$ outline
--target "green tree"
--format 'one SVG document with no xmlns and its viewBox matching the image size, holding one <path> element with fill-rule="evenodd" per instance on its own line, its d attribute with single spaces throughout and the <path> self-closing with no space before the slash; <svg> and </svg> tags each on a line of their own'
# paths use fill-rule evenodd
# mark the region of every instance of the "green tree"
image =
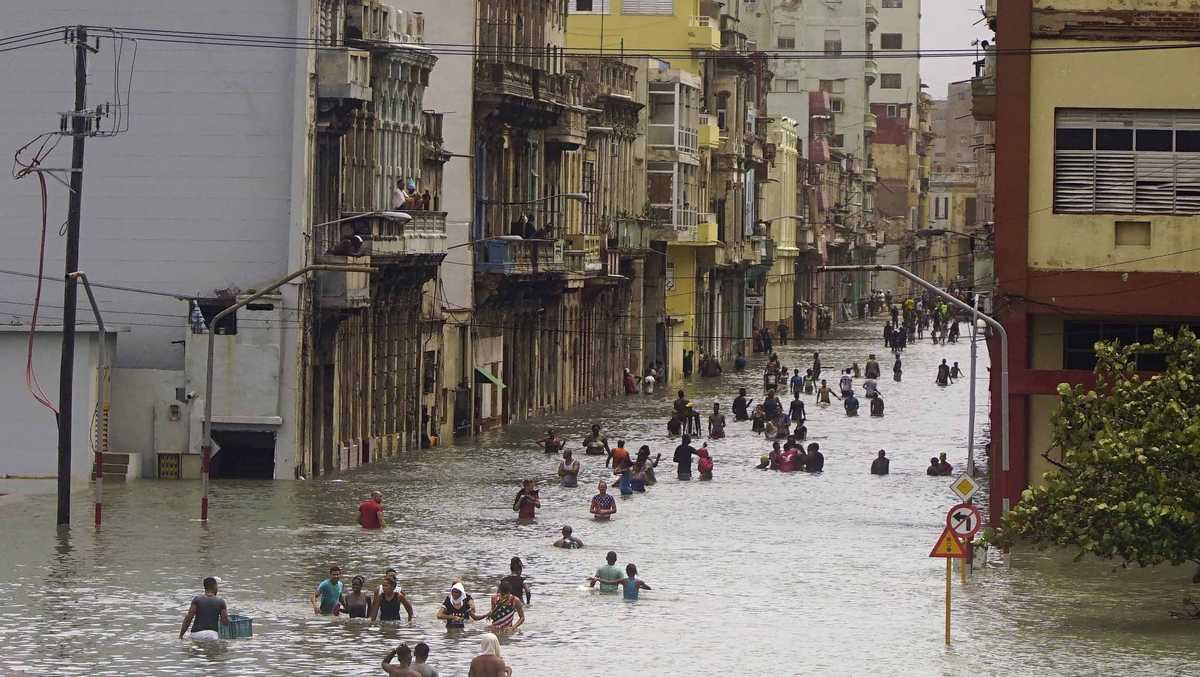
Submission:
<svg viewBox="0 0 1200 677">
<path fill-rule="evenodd" d="M 1077 559 L 1087 554 L 1141 565 L 1200 563 L 1200 383 L 1200 339 L 1184 327 L 1175 336 L 1157 329 L 1152 343 L 1123 346 L 1114 342 L 1097 344 L 1096 388 L 1092 390 L 1060 384 L 1061 406 L 1053 417 L 1053 444 L 1063 455 L 1055 470 L 1043 475 L 1043 485 L 1026 489 L 1018 506 L 1004 516 L 1001 529 L 990 540 L 1006 548 L 1022 540 L 1040 547 L 1063 546 L 1079 550 Z M 1166 371 L 1144 379 L 1136 370 L 1136 356 L 1156 353 L 1166 357 Z"/>
</svg>

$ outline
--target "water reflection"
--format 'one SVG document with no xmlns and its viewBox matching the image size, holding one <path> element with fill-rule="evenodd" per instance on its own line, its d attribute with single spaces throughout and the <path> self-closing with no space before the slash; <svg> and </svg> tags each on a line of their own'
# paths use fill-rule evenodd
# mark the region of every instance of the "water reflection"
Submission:
<svg viewBox="0 0 1200 677">
<path fill-rule="evenodd" d="M 1188 583 L 1190 569 L 1122 570 L 1042 554 L 1019 554 L 1010 566 L 990 567 L 956 590 L 955 646 L 941 645 L 941 563 L 926 557 L 951 499 L 944 479 L 923 475 L 928 457 L 944 450 L 960 470 L 965 463 L 967 386 L 934 387 L 934 367 L 943 357 L 966 364 L 967 345 L 932 347 L 927 340 L 906 350 L 904 382 L 881 381 L 888 416 L 847 419 L 838 408 L 809 408 L 809 430 L 827 458 L 823 475 L 781 474 L 753 469 L 768 444 L 731 420 L 727 438 L 709 443 L 716 465 L 714 482 L 676 482 L 665 424 L 674 390 L 615 400 L 485 435 L 473 445 L 410 453 L 401 460 L 307 482 L 214 482 L 209 527 L 198 524 L 200 483 L 144 482 L 106 486 L 106 525 L 98 534 L 85 522 L 61 537 L 53 530 L 53 498 L 0 507 L 0 673 L 124 675 L 377 674 L 379 658 L 400 641 L 430 643 L 432 664 L 444 675 L 465 675 L 483 624 L 452 634 L 433 615 L 454 578 L 461 577 L 482 611 L 513 556 L 521 556 L 534 594 L 526 626 L 503 644 L 517 675 L 673 675 L 715 667 L 759 675 L 1048 673 L 1187 674 L 1200 658 L 1195 624 L 1166 620 Z M 578 489 L 563 489 L 554 479 L 555 462 L 536 443 L 550 424 L 576 449 L 591 423 L 664 456 L 657 485 L 620 505 L 611 523 L 592 522 L 586 511 L 597 480 L 606 477 L 602 460 L 584 456 Z M 411 623 L 375 625 L 313 615 L 307 599 L 334 561 L 375 587 L 386 568 L 394 567 L 417 613 Z M 203 646 L 175 640 L 181 619 L 203 576 L 220 575 L 231 612 L 254 617 L 254 638 Z M 881 351 L 875 326 L 839 330 L 830 340 L 780 348 L 785 365 L 806 368 L 816 348 L 829 372 Z M 655 587 L 634 604 L 594 592 L 584 582 L 612 548 Z M 725 412 L 739 385 L 762 398 L 758 362 L 753 370 L 685 386 L 702 412 L 719 400 Z M 356 504 L 376 487 L 384 491 L 389 529 L 378 535 L 354 526 Z M 533 524 L 516 524 L 511 501 L 524 476 L 540 480 L 543 508 Z M 588 545 L 579 551 L 551 548 L 565 523 Z M 890 476 L 872 477 L 867 471 L 879 447 L 892 459 Z M 76 516 L 90 516 L 90 495 L 80 495 L 74 507 Z"/>
</svg>

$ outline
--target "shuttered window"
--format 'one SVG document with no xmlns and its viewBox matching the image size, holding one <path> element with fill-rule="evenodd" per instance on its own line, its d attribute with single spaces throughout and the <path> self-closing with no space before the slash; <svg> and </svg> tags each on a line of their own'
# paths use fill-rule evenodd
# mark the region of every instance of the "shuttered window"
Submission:
<svg viewBox="0 0 1200 677">
<path fill-rule="evenodd" d="M 1056 112 L 1054 164 L 1054 212 L 1059 213 L 1115 213 L 1200 215 L 1200 111 L 1119 110 L 1115 109 L 1061 109 Z"/>
<path fill-rule="evenodd" d="M 673 0 L 624 0 L 622 7 L 622 14 L 645 15 L 673 15 Z"/>
</svg>

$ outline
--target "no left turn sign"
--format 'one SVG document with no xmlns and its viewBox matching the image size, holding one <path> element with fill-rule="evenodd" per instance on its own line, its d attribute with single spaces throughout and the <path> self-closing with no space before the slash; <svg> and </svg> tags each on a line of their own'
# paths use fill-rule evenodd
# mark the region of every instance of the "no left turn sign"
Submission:
<svg viewBox="0 0 1200 677">
<path fill-rule="evenodd" d="M 968 503 L 961 503 L 951 508 L 947 515 L 946 525 L 954 534 L 962 540 L 968 540 L 974 537 L 982 526 L 982 517 L 977 507 Z"/>
</svg>

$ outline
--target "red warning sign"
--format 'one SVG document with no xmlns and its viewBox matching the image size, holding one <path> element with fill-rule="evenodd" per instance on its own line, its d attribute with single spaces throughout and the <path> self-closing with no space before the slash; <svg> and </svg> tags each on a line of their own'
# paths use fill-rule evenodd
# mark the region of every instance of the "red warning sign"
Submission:
<svg viewBox="0 0 1200 677">
<path fill-rule="evenodd" d="M 946 527 L 939 538 L 929 556 L 933 558 L 966 558 L 966 551 L 963 545 L 949 527 Z"/>
</svg>

